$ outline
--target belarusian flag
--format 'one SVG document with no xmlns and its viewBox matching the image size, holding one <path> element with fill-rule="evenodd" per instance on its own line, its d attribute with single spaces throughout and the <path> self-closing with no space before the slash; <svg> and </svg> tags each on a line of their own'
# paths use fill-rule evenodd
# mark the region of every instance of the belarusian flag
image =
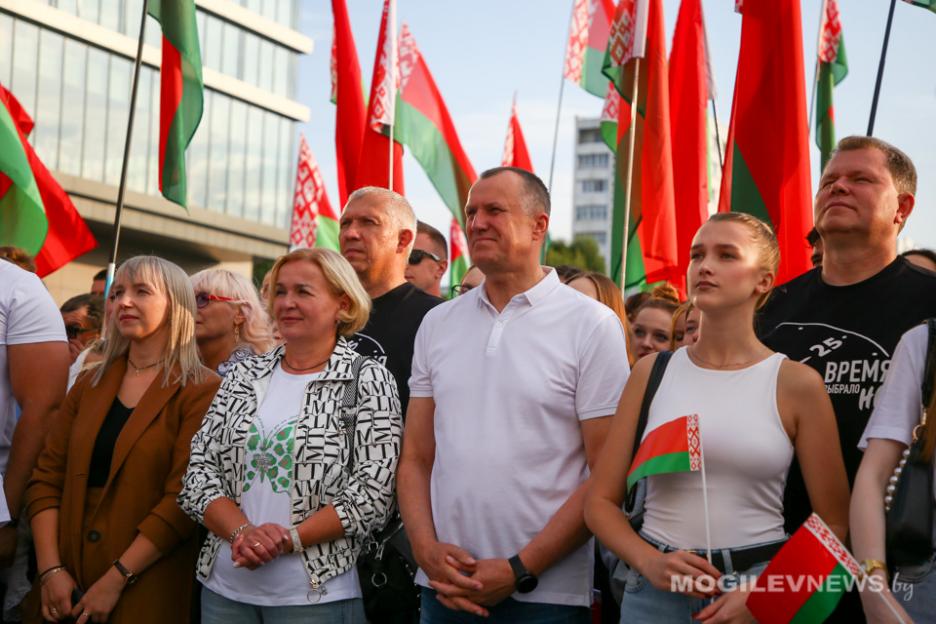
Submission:
<svg viewBox="0 0 936 624">
<path fill-rule="evenodd" d="M 838 85 L 848 72 L 847 61 L 837 0 L 826 0 L 826 9 L 822 19 L 820 42 L 818 51 L 819 69 L 817 84 L 816 142 L 821 154 L 821 172 L 825 166 L 835 145 L 833 94 L 833 87 Z"/>
<path fill-rule="evenodd" d="M 389 177 L 390 161 L 390 147 L 389 130 L 394 121 L 394 98 L 401 80 L 398 54 L 394 45 L 395 11 L 395 0 L 384 0 L 384 4 L 376 50 L 365 127 L 358 159 L 354 188 L 369 186 L 392 188 Z M 404 181 L 402 161 L 403 151 L 400 138 L 394 135 L 393 156 L 393 173 L 392 190 L 404 195 Z"/>
<path fill-rule="evenodd" d="M 12 94 L 0 85 L 0 244 L 18 247 L 34 257 L 38 276 L 44 277 L 75 258 L 94 248 L 97 243 L 68 196 L 39 159 L 26 137 L 33 127 L 32 120 Z"/>
<path fill-rule="evenodd" d="M 694 235 L 708 217 L 709 190 L 708 185 L 708 102 L 714 89 L 710 71 L 703 11 L 701 0 L 682 0 L 675 28 L 669 66 L 670 117 L 672 134 L 673 169 L 677 254 L 679 277 L 675 285 L 684 291 L 689 261 L 689 253 Z"/>
<path fill-rule="evenodd" d="M 526 143 L 517 113 L 516 102 L 514 101 L 512 105 L 510 120 L 509 120 L 501 166 L 511 166 L 533 172 L 533 167 Z"/>
<path fill-rule="evenodd" d="M 778 239 L 782 256 L 776 283 L 783 283 L 810 269 L 810 248 L 805 238 L 812 225 L 812 205 L 809 154 L 809 131 L 807 118 L 800 5 L 799 0 L 743 0 L 740 52 L 719 204 L 720 212 L 736 211 L 749 213 L 770 224 Z"/>
<path fill-rule="evenodd" d="M 619 140 L 618 133 L 619 128 L 618 123 L 620 114 L 621 98 L 613 83 L 608 82 L 599 125 L 601 135 L 606 145 L 616 154 Z"/>
<path fill-rule="evenodd" d="M 616 172 L 611 238 L 611 277 L 626 289 L 660 281 L 679 282 L 677 259 L 668 78 L 662 0 L 621 0 L 616 10 L 604 66 L 605 75 L 611 79 L 620 96 L 615 167 Z M 623 182 L 631 166 L 633 171 L 626 266 L 626 275 L 622 275 L 622 260 L 625 197 Z M 633 80 L 634 59 L 644 57 L 639 72 L 637 124 L 635 129 L 630 129 L 631 109 L 629 101 Z M 635 131 L 634 163 L 627 162 L 629 131 Z"/>
<path fill-rule="evenodd" d="M 564 66 L 564 76 L 590 93 L 602 98 L 605 93 L 606 77 L 601 73 L 614 11 L 613 0 L 574 0 Z"/>
<path fill-rule="evenodd" d="M 936 12 L 936 0 L 903 0 L 912 5 L 921 7 L 926 8 L 933 12 Z"/>
<path fill-rule="evenodd" d="M 196 20 L 196 10 L 194 0 L 148 0 L 147 12 L 160 23 L 163 31 L 161 76 L 159 150 L 159 188 L 165 198 L 184 207 L 187 203 L 185 151 L 191 141 L 200 122 L 203 110 L 203 90 L 202 69 Z"/>
<path fill-rule="evenodd" d="M 396 104 L 395 130 L 397 139 L 409 148 L 411 153 L 421 165 L 455 219 L 464 227 L 463 211 L 471 184 L 476 180 L 475 171 L 462 147 L 453 122 L 442 97 L 408 27 L 405 23 L 401 29 L 399 50 L 400 54 L 401 81 Z"/>
<path fill-rule="evenodd" d="M 468 269 L 469 265 L 467 241 L 462 227 L 456 218 L 452 217 L 450 225 L 450 259 L 449 263 L 450 271 L 450 286 L 453 288 L 459 285 Z"/>
<path fill-rule="evenodd" d="M 322 247 L 339 251 L 338 235 L 339 231 L 338 216 L 330 204 L 319 168 L 303 135 L 301 135 L 294 198 L 294 203 L 290 231 L 290 251 L 300 248 Z"/>
<path fill-rule="evenodd" d="M 345 0 L 332 0 L 332 6 L 334 23 L 331 56 L 331 100 L 336 106 L 335 141 L 340 205 L 344 206 L 348 196 L 354 189 L 361 146 L 365 127 L 366 113 L 361 71 Z"/>
<path fill-rule="evenodd" d="M 832 613 L 842 596 L 862 574 L 857 562 L 817 514 L 813 513 L 799 529 L 793 534 L 758 577 L 746 603 L 752 615 L 762 624 L 814 623 L 823 622 Z M 753 0 L 746 0 L 747 5 Z"/>
<path fill-rule="evenodd" d="M 650 475 L 695 471 L 702 469 L 702 450 L 698 415 L 688 415 L 669 421 L 646 433 L 631 464 L 627 477 L 627 487 L 628 491 L 641 479 Z"/>
</svg>

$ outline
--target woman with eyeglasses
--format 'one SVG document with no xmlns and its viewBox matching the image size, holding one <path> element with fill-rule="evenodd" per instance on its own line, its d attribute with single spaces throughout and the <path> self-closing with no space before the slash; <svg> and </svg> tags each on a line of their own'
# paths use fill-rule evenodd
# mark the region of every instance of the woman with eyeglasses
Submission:
<svg viewBox="0 0 936 624">
<path fill-rule="evenodd" d="M 248 357 L 266 352 L 274 345 L 269 317 L 260 302 L 255 288 L 247 278 L 225 269 L 206 269 L 191 276 L 197 309 L 195 335 L 200 355 L 205 365 L 224 377 L 236 363 Z"/>
<path fill-rule="evenodd" d="M 132 622 L 141 624 L 184 621 L 188 616 L 191 585 L 181 580 L 188 579 L 195 564 L 195 525 L 180 509 L 176 499 L 189 458 L 190 445 L 221 380 L 200 363 L 195 343 L 195 301 L 187 275 L 178 266 L 155 256 L 138 256 L 125 261 L 117 271 L 110 295 L 112 313 L 108 316 L 103 361 L 80 376 L 53 421 L 27 490 L 27 511 L 33 531 L 38 571 L 35 584 L 23 610 L 24 621 Z"/>
</svg>

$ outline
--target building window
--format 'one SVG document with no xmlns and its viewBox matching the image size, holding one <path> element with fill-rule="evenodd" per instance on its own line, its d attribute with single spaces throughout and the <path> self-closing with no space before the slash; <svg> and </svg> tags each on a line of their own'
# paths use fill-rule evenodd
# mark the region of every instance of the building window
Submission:
<svg viewBox="0 0 936 624">
<path fill-rule="evenodd" d="M 578 137 L 578 143 L 583 144 L 598 143 L 603 142 L 599 128 L 585 128 L 579 130 Z"/>
<path fill-rule="evenodd" d="M 581 181 L 582 191 L 585 192 L 604 192 L 607 187 L 607 181 L 602 179 L 586 179 Z"/>
<path fill-rule="evenodd" d="M 132 63 L 128 59 L 0 13 L 0 83 L 8 86 L 37 124 L 30 137 L 41 159 L 54 172 L 60 172 L 116 187 L 120 177 L 129 110 Z M 185 154 L 189 205 L 276 226 L 288 225 L 295 168 L 295 122 L 288 118 L 206 88 L 202 120 Z M 127 173 L 128 189 L 159 197 L 158 152 L 160 80 L 157 69 L 141 67 L 133 137 Z M 280 88 L 288 88 L 287 72 L 279 74 Z M 89 11 L 97 4 L 86 2 L 72 6 L 76 12 L 82 5 Z"/>
<path fill-rule="evenodd" d="M 576 220 L 607 220 L 608 212 L 608 206 L 604 204 L 584 204 L 576 207 L 575 212 L 575 216 Z"/>
<path fill-rule="evenodd" d="M 596 154 L 582 154 L 577 156 L 577 166 L 582 169 L 607 168 L 609 161 L 609 155 L 606 153 L 598 153 Z"/>
<path fill-rule="evenodd" d="M 590 232 L 583 232 L 576 234 L 576 238 L 590 238 L 594 240 L 600 247 L 604 247 L 607 243 L 607 231 L 592 231 Z"/>
</svg>

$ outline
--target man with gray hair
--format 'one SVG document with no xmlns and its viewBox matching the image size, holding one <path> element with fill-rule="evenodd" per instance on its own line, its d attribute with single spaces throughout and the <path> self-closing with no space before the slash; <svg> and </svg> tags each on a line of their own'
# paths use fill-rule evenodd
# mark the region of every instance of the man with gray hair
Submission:
<svg viewBox="0 0 936 624">
<path fill-rule="evenodd" d="M 589 470 L 607 433 L 628 374 L 625 334 L 621 323 L 609 308 L 562 284 L 553 269 L 539 265 L 540 253 L 548 229 L 550 205 L 547 188 L 533 173 L 507 166 L 485 171 L 470 189 L 465 212 L 470 255 L 486 277 L 480 286 L 430 311 L 418 332 L 409 385 L 412 393 L 398 473 L 398 499 L 418 565 L 423 622 L 472 622 L 484 615 L 498 622 L 574 624 L 589 623 L 594 548 L 582 513 Z"/>
<path fill-rule="evenodd" d="M 405 414 L 409 396 L 408 383 L 416 333 L 425 314 L 443 300 L 427 294 L 406 281 L 405 274 L 416 236 L 417 222 L 413 209 L 402 195 L 386 189 L 375 187 L 362 187 L 351 194 L 340 218 L 339 242 L 342 255 L 349 261 L 372 300 L 372 312 L 367 326 L 351 340 L 358 353 L 376 358 L 390 370 L 397 382 L 402 408 Z"/>
</svg>

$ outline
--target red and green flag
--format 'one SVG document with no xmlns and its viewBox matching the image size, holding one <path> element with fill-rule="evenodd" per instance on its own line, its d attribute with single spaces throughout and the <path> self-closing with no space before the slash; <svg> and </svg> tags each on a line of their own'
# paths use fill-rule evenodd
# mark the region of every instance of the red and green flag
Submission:
<svg viewBox="0 0 936 624">
<path fill-rule="evenodd" d="M 833 103 L 833 89 L 844 79 L 848 72 L 848 67 L 837 0 L 826 0 L 825 11 L 822 17 L 818 55 L 819 69 L 817 86 L 816 142 L 821 154 L 821 170 L 823 170 L 835 146 L 835 119 Z"/>
<path fill-rule="evenodd" d="M 758 577 L 746 603 L 749 610 L 760 624 L 802 624 L 823 622 L 833 612 L 842 596 L 862 574 L 858 563 L 817 514 L 813 513 L 799 529 L 793 534 Z M 752 0 L 745 0 L 746 6 Z"/>
<path fill-rule="evenodd" d="M 294 197 L 294 203 L 290 231 L 290 251 L 301 248 L 321 247 L 339 251 L 339 225 L 338 216 L 328 200 L 324 183 L 317 163 L 306 141 L 305 136 L 301 136 Z"/>
<path fill-rule="evenodd" d="M 905 0 L 903 1 L 915 6 L 926 8 L 935 13 L 936 13 L 936 0 Z"/>
<path fill-rule="evenodd" d="M 661 281 L 678 282 L 678 273 L 668 77 L 662 0 L 621 0 L 617 7 L 609 39 L 603 71 L 619 94 L 614 197 L 611 238 L 611 277 L 626 290 Z M 630 168 L 633 172 L 629 206 L 628 247 L 626 262 L 623 257 L 625 197 L 624 181 Z M 630 101 L 635 61 L 640 58 L 636 127 L 630 129 L 631 109 Z M 628 162 L 627 151 L 631 131 L 635 134 L 634 163 Z M 613 126 L 603 123 L 603 135 L 610 139 Z M 613 103 L 606 101 L 606 108 L 613 108 Z"/>
<path fill-rule="evenodd" d="M 652 475 L 696 471 L 703 470 L 702 449 L 698 415 L 686 415 L 665 423 L 646 433 L 631 464 L 627 477 L 627 488 L 628 492 L 639 480 Z"/>
<path fill-rule="evenodd" d="M 400 54 L 401 80 L 397 97 L 395 122 L 397 139 L 406 146 L 423 168 L 444 203 L 462 228 L 464 228 L 464 208 L 469 190 L 477 176 L 461 144 L 453 121 L 430 71 L 408 27 L 404 24 L 401 29 L 399 50 Z"/>
<path fill-rule="evenodd" d="M 450 286 L 453 288 L 460 284 L 469 267 L 468 248 L 467 241 L 461 225 L 457 219 L 453 216 L 450 223 L 450 242 L 449 247 L 450 257 L 449 261 L 450 273 Z"/>
<path fill-rule="evenodd" d="M 508 125 L 503 154 L 501 162 L 502 166 L 511 166 L 533 172 L 533 167 L 525 139 L 519 120 L 517 112 L 516 102 L 514 101 L 512 105 L 510 119 Z"/>
<path fill-rule="evenodd" d="M 719 203 L 719 212 L 733 211 L 750 213 L 771 225 L 779 243 L 782 257 L 776 282 L 783 283 L 810 269 L 810 248 L 805 238 L 812 225 L 812 200 L 810 172 L 809 131 L 807 119 L 800 0 L 745 0 L 740 8 L 742 19 L 740 51 Z"/>
<path fill-rule="evenodd" d="M 194 0 L 148 0 L 147 12 L 161 24 L 163 34 L 162 43 L 159 148 L 159 188 L 165 198 L 183 207 L 187 206 L 187 195 L 185 151 L 191 141 L 200 122 L 203 110 L 203 89 L 202 68 L 196 20 L 196 9 Z"/>
<path fill-rule="evenodd" d="M 674 193 L 678 268 L 679 276 L 674 285 L 684 292 L 689 260 L 689 252 L 694 235 L 708 217 L 709 190 L 708 185 L 708 102 L 714 90 L 711 76 L 703 11 L 701 0 L 682 0 L 677 18 L 669 64 L 670 119 L 672 135 Z"/>
<path fill-rule="evenodd" d="M 391 184 L 390 176 L 391 148 L 389 134 L 394 121 L 394 104 L 401 78 L 398 52 L 394 45 L 395 11 L 395 0 L 384 0 L 383 10 L 378 37 L 365 125 L 358 158 L 354 189 L 370 185 L 390 189 L 404 195 L 403 150 L 400 137 L 395 136 L 392 148 L 393 168 L 393 179 Z"/>
<path fill-rule="evenodd" d="M 564 64 L 564 77 L 597 97 L 604 97 L 607 80 L 602 71 L 604 59 L 614 13 L 614 0 L 574 0 Z"/>
<path fill-rule="evenodd" d="M 38 275 L 43 278 L 75 258 L 96 247 L 96 241 L 69 197 L 40 160 L 26 138 L 33 127 L 33 121 L 10 92 L 0 85 L 0 245 L 18 246 L 34 258 Z"/>
<path fill-rule="evenodd" d="M 331 100 L 336 106 L 335 142 L 340 206 L 344 206 L 348 196 L 354 189 L 361 146 L 365 129 L 366 113 L 361 71 L 345 0 L 332 0 L 332 7 L 334 24 L 330 66 L 331 70 Z"/>
</svg>

